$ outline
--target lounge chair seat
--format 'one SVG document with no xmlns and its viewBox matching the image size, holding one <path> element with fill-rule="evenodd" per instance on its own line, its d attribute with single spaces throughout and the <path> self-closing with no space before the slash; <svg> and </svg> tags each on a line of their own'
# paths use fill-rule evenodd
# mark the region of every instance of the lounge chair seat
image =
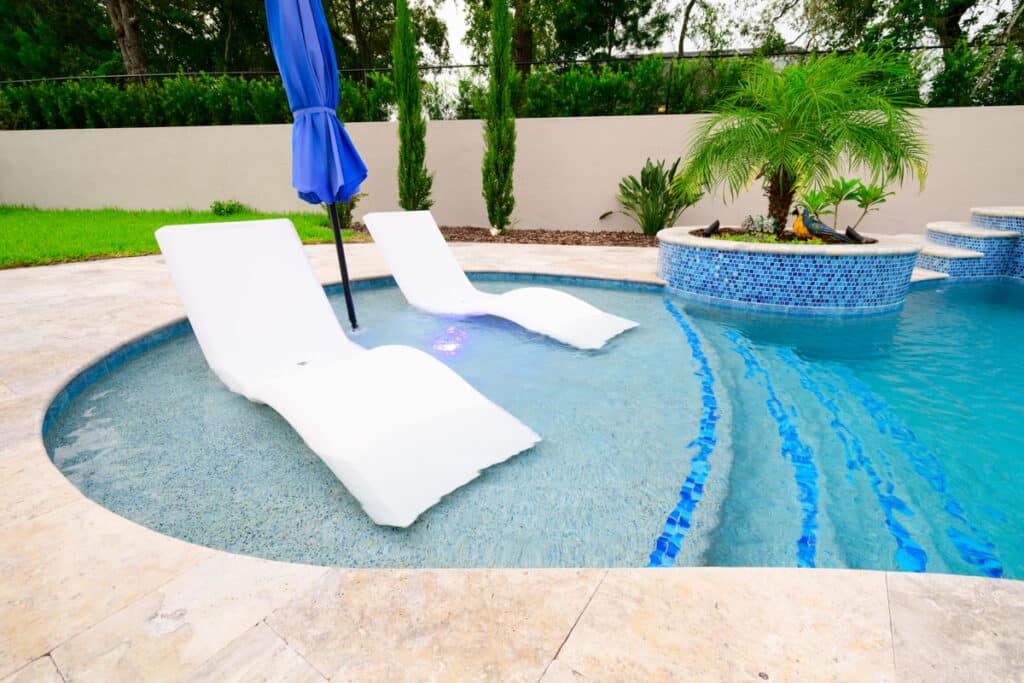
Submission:
<svg viewBox="0 0 1024 683">
<path fill-rule="evenodd" d="M 448 493 L 474 479 L 480 471 L 533 446 L 540 438 L 515 418 L 480 394 L 440 361 L 411 347 L 392 345 L 367 350 L 348 340 L 311 268 L 290 220 L 276 220 L 169 226 L 157 230 L 158 241 L 183 300 L 194 331 L 210 367 L 231 390 L 268 405 L 284 417 L 349 490 L 376 524 L 405 527 Z"/>
<path fill-rule="evenodd" d="M 456 261 L 429 211 L 369 213 L 364 218 L 364 222 L 389 266 L 399 287 L 411 305 L 434 314 L 461 316 L 491 315 L 507 319 L 525 328 L 582 349 L 597 349 L 622 332 L 638 325 L 633 321 L 607 313 L 575 297 L 555 289 L 540 287 L 519 288 L 499 295 L 479 291 L 472 284 Z"/>
</svg>

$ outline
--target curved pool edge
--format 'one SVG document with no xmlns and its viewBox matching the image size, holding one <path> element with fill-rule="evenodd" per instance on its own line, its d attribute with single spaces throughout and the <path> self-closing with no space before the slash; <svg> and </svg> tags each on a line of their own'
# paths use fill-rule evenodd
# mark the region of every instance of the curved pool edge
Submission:
<svg viewBox="0 0 1024 683">
<path fill-rule="evenodd" d="M 297 659 L 319 663 L 337 677 L 370 677 L 396 666 L 410 675 L 428 676 L 440 669 L 474 675 L 501 673 L 539 679 L 547 673 L 663 673 L 675 666 L 700 666 L 691 676 L 725 675 L 738 669 L 894 680 L 934 677 L 936 672 L 970 671 L 987 679 L 1002 679 L 1020 659 L 973 656 L 969 643 L 1010 655 L 1020 640 L 1018 613 L 1024 606 L 1024 582 L 957 575 L 916 575 L 852 569 L 718 568 L 575 570 L 371 570 L 331 569 L 253 558 L 196 546 L 128 521 L 85 497 L 51 463 L 42 440 L 42 415 L 59 389 L 33 398 L 29 415 L 4 417 L 23 432 L 0 465 L 19 459 L 44 463 L 58 478 L 43 485 L 65 487 L 82 499 L 37 516 L 7 520 L 35 550 L 11 554 L 5 583 L 21 596 L 16 613 L 0 611 L 3 627 L 20 634 L 0 661 L 0 678 L 46 670 L 70 676 L 85 671 L 100 679 L 131 670 L 137 675 L 236 674 L 239 652 L 253 652 L 258 666 L 297 666 Z M 124 344 L 119 342 L 80 363 L 52 366 L 48 371 L 61 388 L 79 372 Z M 93 555 L 119 553 L 119 564 L 85 565 L 74 550 L 93 547 L 102 539 L 104 546 Z M 93 509 L 95 518 L 125 521 L 105 537 L 75 517 Z M 183 607 L 158 624 L 149 619 L 164 600 Z M 66 543 L 51 550 L 42 541 L 71 525 Z M 175 564 L 164 557 L 188 546 L 200 555 Z M 33 285 L 21 294 L 41 311 L 45 301 Z M 786 643 L 785 651 L 761 647 L 766 632 Z M 712 613 L 720 639 L 711 642 L 702 636 Z M 25 480 L 8 470 L 5 493 Z M 130 297 L 130 306 L 144 306 L 155 297 Z M 621 614 L 650 613 L 651 620 L 629 620 Z M 111 593 L 124 583 L 135 587 L 132 594 Z M 18 324 L 30 330 L 38 320 L 28 316 Z M 23 629 L 25 614 L 35 617 L 33 629 Z M 408 618 L 381 620 L 400 609 Z M 783 615 L 767 604 L 789 605 Z M 91 306 L 110 305 L 110 294 Z M 128 545 L 135 546 L 135 556 L 123 556 Z M 304 671 L 317 680 L 322 676 L 310 667 Z M 163 277 L 160 264 L 146 268 Z M 624 648 L 608 650 L 607 643 L 622 643 Z M 87 597 L 106 594 L 102 604 Z M 149 330 L 174 324 L 174 318 Z"/>
</svg>

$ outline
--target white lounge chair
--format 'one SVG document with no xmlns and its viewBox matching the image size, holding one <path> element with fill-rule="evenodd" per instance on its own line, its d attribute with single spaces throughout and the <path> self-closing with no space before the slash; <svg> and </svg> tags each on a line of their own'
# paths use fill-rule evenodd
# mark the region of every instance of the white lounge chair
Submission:
<svg viewBox="0 0 1024 683">
<path fill-rule="evenodd" d="M 622 332 L 638 325 L 633 321 L 604 312 L 578 298 L 554 289 L 539 287 L 520 288 L 499 295 L 479 291 L 472 285 L 455 259 L 429 211 L 369 213 L 364 218 L 364 222 L 388 264 L 398 285 L 411 305 L 434 314 L 465 316 L 491 315 L 507 319 L 525 328 L 582 349 L 597 349 Z"/>
<path fill-rule="evenodd" d="M 438 360 L 411 347 L 390 345 L 367 350 L 347 339 L 314 273 L 290 220 L 273 220 L 163 227 L 155 234 L 182 298 L 192 327 L 211 369 L 233 391 L 270 406 L 284 417 L 342 482 L 377 524 L 406 527 L 445 495 L 475 478 L 481 470 L 531 447 L 540 439 L 533 431 L 486 398 Z"/>
</svg>

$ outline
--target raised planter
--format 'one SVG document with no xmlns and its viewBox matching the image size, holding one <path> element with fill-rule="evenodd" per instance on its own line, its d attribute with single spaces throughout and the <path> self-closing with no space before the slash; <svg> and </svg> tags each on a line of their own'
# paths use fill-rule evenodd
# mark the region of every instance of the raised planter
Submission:
<svg viewBox="0 0 1024 683">
<path fill-rule="evenodd" d="M 712 239 L 689 234 L 699 226 L 668 228 L 658 233 L 659 245 L 658 273 L 670 290 L 684 298 L 720 306 L 774 312 L 824 316 L 853 316 L 883 313 L 899 309 L 905 300 L 920 245 L 883 241 L 867 245 L 823 245 L 746 243 Z"/>
</svg>

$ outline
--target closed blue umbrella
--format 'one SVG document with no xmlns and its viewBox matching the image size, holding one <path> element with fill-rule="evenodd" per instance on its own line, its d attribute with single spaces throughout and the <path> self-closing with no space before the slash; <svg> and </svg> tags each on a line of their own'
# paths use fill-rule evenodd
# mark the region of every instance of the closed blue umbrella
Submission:
<svg viewBox="0 0 1024 683">
<path fill-rule="evenodd" d="M 339 85 L 336 58 L 321 0 L 265 0 L 271 46 L 280 72 L 294 119 L 292 183 L 302 200 L 316 204 L 328 204 L 349 317 L 353 329 L 357 328 L 336 203 L 349 201 L 367 175 L 367 169 L 336 114 L 339 98 Z"/>
</svg>

